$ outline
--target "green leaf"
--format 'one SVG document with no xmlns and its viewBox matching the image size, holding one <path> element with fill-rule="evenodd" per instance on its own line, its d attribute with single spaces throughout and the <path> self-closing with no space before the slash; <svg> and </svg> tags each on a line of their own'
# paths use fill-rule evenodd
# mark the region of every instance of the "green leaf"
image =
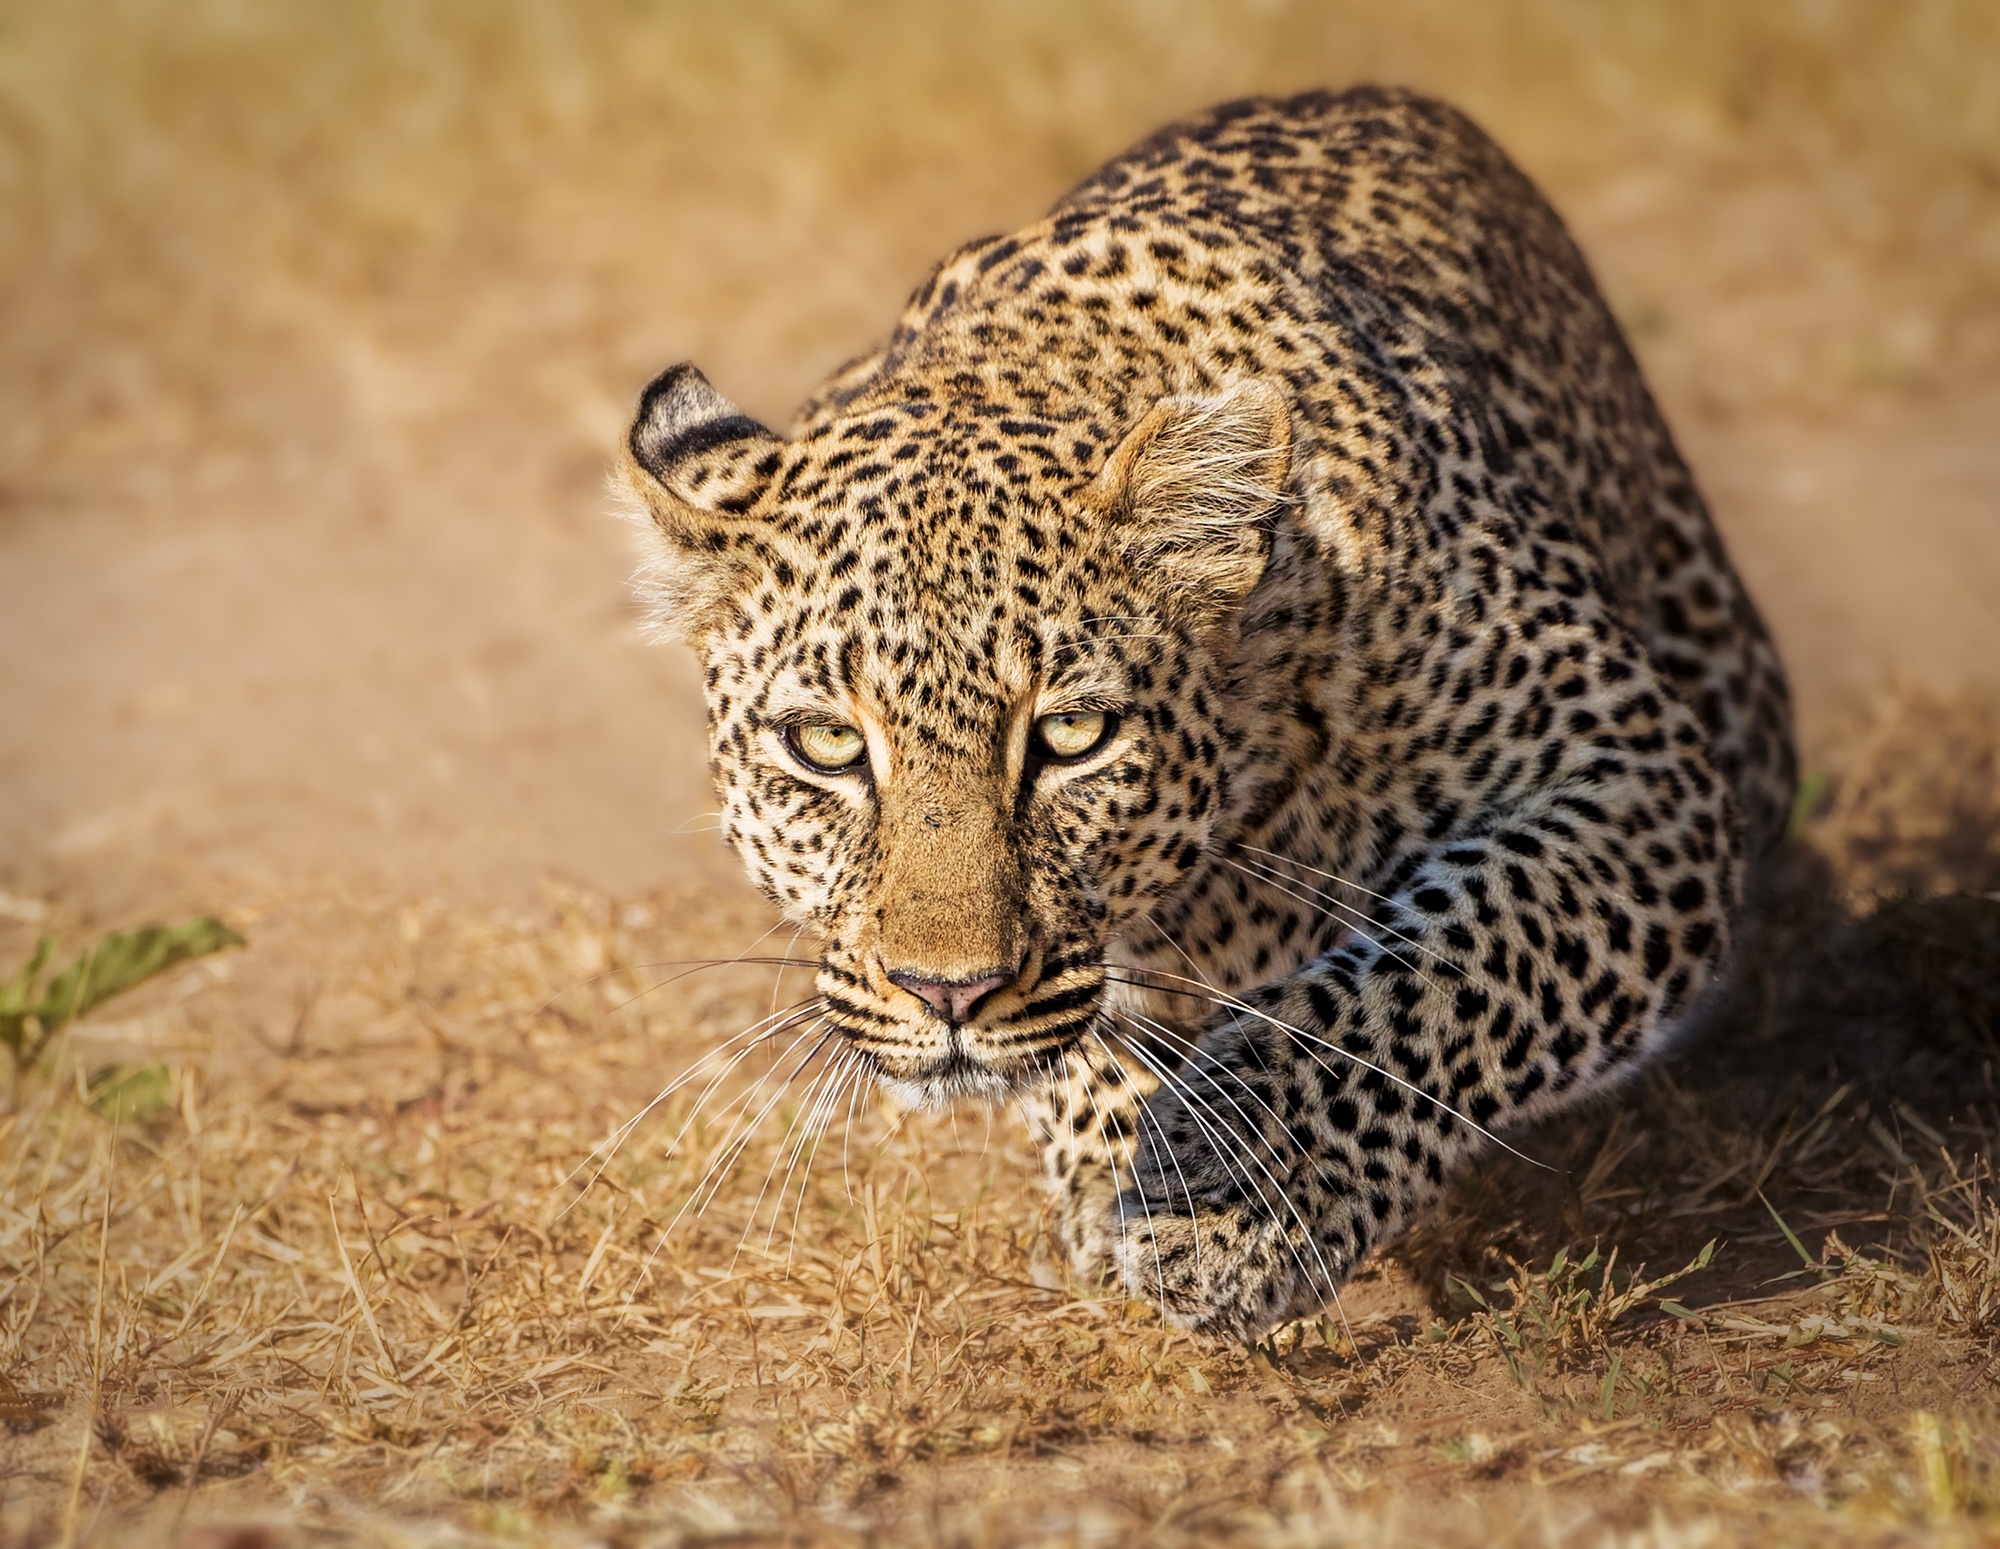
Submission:
<svg viewBox="0 0 2000 1549">
<path fill-rule="evenodd" d="M 1660 1310 L 1677 1319 L 1688 1321 L 1702 1321 L 1700 1315 L 1694 1312 L 1678 1301 L 1662 1299 L 1658 1304 Z"/>
<path fill-rule="evenodd" d="M 1808 1270 L 1815 1269 L 1819 1267 L 1801 1241 L 1759 1189 L 1757 1195 L 1779 1228 L 1786 1241 L 1798 1255 Z"/>
<path fill-rule="evenodd" d="M 19 1012 L 28 1010 L 35 983 L 53 951 L 54 938 L 44 935 L 38 941 L 33 954 L 20 972 L 13 980 L 0 982 L 0 1012 Z"/>
<path fill-rule="evenodd" d="M 168 1107 L 171 1101 L 173 1078 L 171 1069 L 163 1063 L 154 1062 L 138 1066 L 113 1066 L 98 1073 L 90 1083 L 90 1099 L 92 1108 L 106 1119 L 122 1122 L 140 1119 Z"/>
<path fill-rule="evenodd" d="M 18 1051 L 26 1039 L 26 1020 L 32 1014 L 31 1001 L 35 984 L 52 953 L 54 942 L 53 937 L 43 936 L 39 940 L 32 956 L 13 980 L 0 982 L 0 1039 Z"/>
<path fill-rule="evenodd" d="M 218 920 L 203 915 L 175 925 L 154 925 L 109 934 L 53 978 L 33 1012 L 47 1033 L 53 1033 L 101 1003 L 177 965 L 244 942 L 243 938 Z"/>
</svg>

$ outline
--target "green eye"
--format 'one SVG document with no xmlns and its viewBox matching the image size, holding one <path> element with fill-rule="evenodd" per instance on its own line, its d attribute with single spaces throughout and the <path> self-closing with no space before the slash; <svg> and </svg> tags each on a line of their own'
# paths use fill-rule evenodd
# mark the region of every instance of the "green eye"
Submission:
<svg viewBox="0 0 2000 1549">
<path fill-rule="evenodd" d="M 786 735 L 793 752 L 808 766 L 823 772 L 835 772 L 847 769 L 861 761 L 866 752 L 865 740 L 861 731 L 852 726 L 834 723 L 808 723 L 791 726 Z"/>
<path fill-rule="evenodd" d="M 1044 756 L 1065 761 L 1078 759 L 1094 751 L 1108 739 L 1116 724 L 1113 717 L 1099 711 L 1078 711 L 1045 715 L 1037 720 L 1034 729 L 1035 740 Z"/>
</svg>

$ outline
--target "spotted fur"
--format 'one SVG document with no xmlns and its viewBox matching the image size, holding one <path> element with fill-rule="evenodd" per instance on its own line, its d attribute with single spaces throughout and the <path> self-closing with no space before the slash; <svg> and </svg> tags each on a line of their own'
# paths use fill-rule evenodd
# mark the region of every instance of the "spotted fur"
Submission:
<svg viewBox="0 0 2000 1549">
<path fill-rule="evenodd" d="M 1727 963 L 1747 862 L 1779 836 L 1794 784 L 1787 693 L 1777 657 L 1587 268 L 1550 207 L 1486 136 L 1451 108 L 1402 92 L 1366 89 L 1234 103 L 1169 127 L 1102 169 L 1027 230 L 971 244 L 937 266 L 884 347 L 838 374 L 782 437 L 745 418 L 685 365 L 647 389 L 624 462 L 654 539 L 648 580 L 663 624 L 701 655 L 725 832 L 760 887 L 825 942 L 819 984 L 832 1027 L 870 1071 L 917 1101 L 973 1094 L 1018 1100 L 1041 1137 L 1068 1247 L 1085 1266 L 1103 1259 L 1185 1326 L 1243 1338 L 1316 1308 L 1492 1134 L 1538 1119 L 1622 1079 L 1684 1024 Z M 831 773 L 800 762 L 797 727 L 839 724 L 865 736 L 866 757 Z M 1110 729 L 1083 758 L 1049 758 L 1036 730 L 1051 713 Z"/>
</svg>

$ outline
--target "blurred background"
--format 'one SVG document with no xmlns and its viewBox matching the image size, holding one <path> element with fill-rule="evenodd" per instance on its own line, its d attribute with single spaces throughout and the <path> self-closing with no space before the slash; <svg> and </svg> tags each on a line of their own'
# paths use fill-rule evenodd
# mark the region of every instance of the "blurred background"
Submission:
<svg viewBox="0 0 2000 1549">
<path fill-rule="evenodd" d="M 692 356 L 724 391 L 775 424 L 820 376 L 885 331 L 904 292 L 954 243 L 1029 220 L 1092 167 L 1169 117 L 1233 95 L 1375 80 L 1415 84 L 1472 111 L 1549 191 L 1598 270 L 1783 647 L 1798 688 L 1810 764 L 1889 693 L 1992 704 L 2000 670 L 2000 9 L 1986 0 L 1397 0 L 1007 0 L 763 0 L 726 6 L 613 0 L 0 0 L 0 888 L 17 917 L 53 898 L 86 917 L 283 901 L 320 890 L 480 901 L 530 896 L 551 875 L 617 894 L 730 875 L 706 827 L 697 687 L 681 652 L 641 645 L 624 587 L 629 535 L 605 513 L 604 472 L 635 389 L 664 363 Z"/>
</svg>

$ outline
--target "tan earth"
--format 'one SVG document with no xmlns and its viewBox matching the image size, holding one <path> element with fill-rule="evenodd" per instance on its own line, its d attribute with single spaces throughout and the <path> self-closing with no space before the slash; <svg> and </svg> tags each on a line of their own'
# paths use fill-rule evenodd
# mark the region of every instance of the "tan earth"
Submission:
<svg viewBox="0 0 2000 1549">
<path fill-rule="evenodd" d="M 590 1297 L 599 1264 L 636 1266 L 694 1179 L 661 1160 L 679 1121 L 640 1132 L 653 1172 L 559 1219 L 561 1177 L 711 1038 L 763 1013 L 771 980 L 655 999 L 620 1022 L 593 975 L 640 994 L 643 962 L 749 950 L 770 921 L 706 828 L 700 690 L 685 653 L 641 642 L 603 476 L 627 403 L 651 371 L 684 355 L 769 420 L 886 327 L 904 289 L 955 242 L 1024 219 L 1153 122 L 1232 93 L 1381 76 L 1440 90 L 1474 109 L 1547 187 L 1600 273 L 1789 664 L 1821 822 L 1775 895 L 1769 1026 L 1849 1015 L 1799 990 L 1812 950 L 1909 942 L 1975 1028 L 1991 1003 L 1991 920 L 1866 914 L 1876 896 L 2000 888 L 1994 729 L 2000 721 L 2000 30 L 1981 7 L 1632 6 L 1229 7 L 755 8 L 733 22 L 683 9 L 198 7 L 93 3 L 0 10 L 6 199 L 24 216 L 0 258 L 0 973 L 45 929 L 78 946 L 105 928 L 215 911 L 251 945 L 118 1003 L 17 1080 L 0 1145 L 0 1380 L 65 1402 L 23 1417 L 0 1483 L 0 1542 L 182 1535 L 213 1519 L 203 1543 L 467 1541 L 1186 1541 L 1448 1541 L 1587 1542 L 1695 1543 L 2000 1531 L 1990 1394 L 2000 1306 L 1951 1322 L 1920 1245 L 1876 1277 L 1828 1249 L 1841 1302 L 1795 1350 L 1848 1352 L 1845 1431 L 1758 1376 L 1622 1411 L 1608 1333 L 1521 1378 L 1436 1266 L 1495 1262 L 1440 1230 L 1358 1288 L 1348 1312 L 1379 1330 L 1212 1358 L 1129 1309 L 1037 1290 L 1033 1200 L 998 1205 L 982 1248 L 973 1196 L 1023 1181 L 1006 1125 L 860 1114 L 907 1218 L 929 1155 L 921 1240 L 813 1196 L 815 1273 L 767 1266 L 709 1306 L 755 1203 L 665 1253 L 680 1278 L 627 1332 Z M 1623 1239 L 1596 1209 L 1666 1154 L 1618 1149 L 1679 1091 L 1713 1156 L 1764 1156 L 1683 1188 L 1650 1252 L 1657 1271 L 1720 1235 L 1746 1266 L 1788 1265 L 1759 1187 L 1789 1214 L 1839 1135 L 1879 1131 L 1937 1201 L 1991 1157 L 1993 1024 L 1982 1053 L 1945 1062 L 1966 1109 L 1866 1107 L 1869 1062 L 1794 1073 L 1815 1032 L 1740 1080 L 1805 1106 L 1734 1121 L 1700 1105 L 1701 1064 L 1547 1142 L 1590 1168 L 1573 1205 L 1459 1200 L 1474 1237 L 1513 1210 L 1520 1252 Z M 392 1219 L 403 1244 L 480 1238 L 507 1317 L 473 1350 L 474 1270 L 429 1330 L 425 1257 L 362 1247 Z M 93 1070 L 156 1059 L 174 1072 L 171 1107 L 119 1141 L 83 1100 Z M 1911 1209 L 1838 1184 L 1801 1228 L 1817 1261 L 1828 1229 L 1888 1245 Z M 590 1380 L 523 1390 L 441 1374 L 504 1351 Z M 924 1321 L 946 1297 L 996 1351 L 979 1376 Z M 822 1344 L 773 1356 L 782 1311 L 831 1308 Z M 222 1314 L 272 1331 L 260 1350 L 184 1343 Z M 1873 1363 L 1910 1388 L 1908 1401 L 1855 1409 Z M 1116 1408 L 1143 1385 L 1183 1405 L 1163 1421 Z M 325 1195 L 352 1185 L 346 1240 L 328 1236 Z M 457 1132 L 475 1180 L 430 1177 Z M 280 1290 L 340 1337 L 284 1325 Z M 1635 1369 L 1670 1348 L 1656 1328 L 1620 1357 Z M 1703 1297 L 1761 1295 L 1747 1266 Z M 1377 1377 L 1340 1375 L 1356 1348 L 1378 1348 Z M 1860 1353 L 1864 1315 L 1906 1331 Z M 237 1267 L 236 1206 L 264 1256 Z"/>
</svg>

